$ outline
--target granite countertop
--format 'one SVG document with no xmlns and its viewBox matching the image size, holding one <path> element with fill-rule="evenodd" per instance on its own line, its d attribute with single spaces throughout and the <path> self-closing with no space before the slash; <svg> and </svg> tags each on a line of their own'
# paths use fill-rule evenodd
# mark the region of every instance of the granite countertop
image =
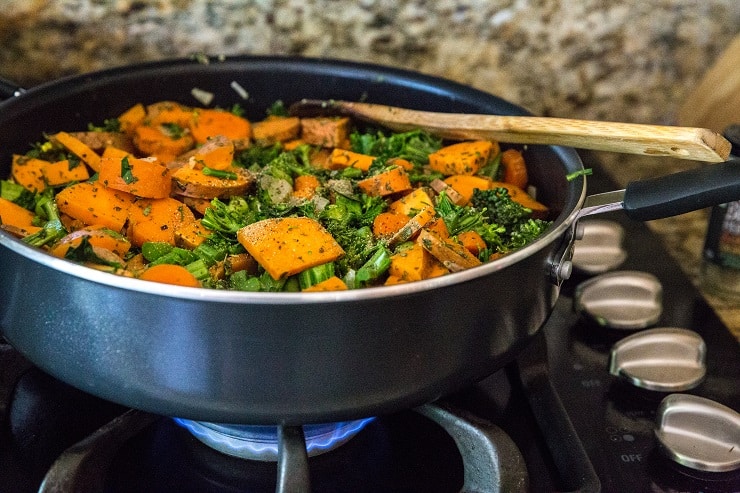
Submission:
<svg viewBox="0 0 740 493">
<path fill-rule="evenodd" d="M 113 2 L 78 0 L 65 2 L 0 0 L 0 76 L 30 86 L 63 76 L 137 62 L 201 54 L 275 54 L 362 60 L 443 76 L 501 96 L 539 115 L 602 120 L 673 124 L 682 101 L 739 30 L 740 4 L 737 0 L 609 0 L 442 0 L 438 2 L 378 0 L 305 0 L 245 0 L 229 1 L 195 0 L 124 0 Z M 708 211 L 700 211 L 649 223 L 697 286 Z M 655 173 L 662 174 L 696 164 L 673 160 L 603 154 L 601 161 L 620 185 Z M 705 296 L 740 340 L 740 306 L 723 301 L 704 291 Z"/>
</svg>

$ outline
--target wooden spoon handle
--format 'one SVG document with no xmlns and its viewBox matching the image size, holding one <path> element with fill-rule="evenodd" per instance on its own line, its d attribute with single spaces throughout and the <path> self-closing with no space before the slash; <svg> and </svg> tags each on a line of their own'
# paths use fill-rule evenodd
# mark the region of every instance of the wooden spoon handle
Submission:
<svg viewBox="0 0 740 493">
<path fill-rule="evenodd" d="M 396 131 L 422 129 L 439 137 L 459 140 L 474 139 L 486 139 L 519 144 L 538 144 L 571 146 L 577 148 L 657 156 L 669 156 L 682 159 L 711 162 L 721 162 L 728 159 L 731 144 L 720 135 L 707 129 L 699 128 L 580 120 L 544 117 L 461 114 L 420 111 L 382 105 L 342 101 L 327 101 L 303 100 L 292 106 L 290 110 L 297 114 L 342 114 L 383 126 Z"/>
</svg>

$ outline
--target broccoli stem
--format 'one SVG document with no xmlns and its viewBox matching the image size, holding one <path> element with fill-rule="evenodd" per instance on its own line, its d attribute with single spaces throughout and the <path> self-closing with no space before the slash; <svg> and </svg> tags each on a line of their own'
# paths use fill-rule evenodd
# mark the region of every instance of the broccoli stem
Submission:
<svg viewBox="0 0 740 493">
<path fill-rule="evenodd" d="M 384 245 L 380 244 L 369 260 L 356 272 L 355 277 L 356 282 L 366 284 L 379 278 L 382 274 L 386 272 L 390 266 L 391 262 L 391 253 Z"/>
<path fill-rule="evenodd" d="M 312 267 L 303 271 L 298 274 L 298 279 L 301 289 L 306 289 L 314 285 L 324 281 L 334 276 L 335 274 L 334 262 L 327 263 Z"/>
<path fill-rule="evenodd" d="M 36 208 L 38 215 L 47 217 L 47 221 L 43 226 L 41 230 L 24 238 L 23 241 L 28 244 L 34 246 L 39 247 L 50 244 L 64 237 L 68 233 L 61 222 L 59 212 L 54 198 L 47 195 L 42 195 L 37 203 Z"/>
</svg>

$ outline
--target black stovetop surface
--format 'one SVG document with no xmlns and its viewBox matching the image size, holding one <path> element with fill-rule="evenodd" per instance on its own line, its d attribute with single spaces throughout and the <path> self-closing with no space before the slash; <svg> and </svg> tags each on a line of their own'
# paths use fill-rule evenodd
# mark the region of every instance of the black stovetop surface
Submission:
<svg viewBox="0 0 740 493">
<path fill-rule="evenodd" d="M 515 442 L 527 462 L 531 491 L 680 492 L 715 493 L 740 490 L 740 473 L 697 473 L 667 460 L 658 451 L 653 434 L 654 413 L 665 393 L 639 390 L 610 376 L 607 370 L 608 352 L 615 341 L 634 332 L 615 331 L 592 326 L 572 311 L 574 287 L 587 276 L 576 275 L 566 283 L 554 311 L 542 334 L 516 363 L 448 400 L 503 428 Z M 36 369 L 7 344 L 0 342 L 0 490 L 7 493 L 37 491 L 47 469 L 61 452 L 125 410 L 78 391 Z M 463 483 L 463 466 L 453 441 L 440 427 L 412 410 L 376 419 L 349 442 L 333 452 L 309 459 L 314 491 L 424 491 L 458 491 Z M 102 476 L 102 491 L 275 491 L 277 466 L 273 463 L 246 462 L 209 449 L 170 419 L 163 417 L 123 444 Z M 616 212 L 598 217 L 623 224 L 628 259 L 619 269 L 649 271 L 661 281 L 664 293 L 664 311 L 656 326 L 688 328 L 700 334 L 707 344 L 707 378 L 689 393 L 713 399 L 736 410 L 740 409 L 740 346 L 649 229 L 643 224 L 633 222 Z M 550 431 L 559 427 L 550 414 L 563 405 L 578 439 L 560 428 L 552 439 Z M 524 398 L 524 389 L 541 384 L 545 374 L 545 386 L 556 389 L 559 399 L 545 392 L 545 398 Z M 612 189 L 612 183 L 597 171 L 589 183 L 589 193 Z M 573 464 L 584 449 L 591 465 Z M 547 365 L 536 363 L 546 345 Z"/>
</svg>

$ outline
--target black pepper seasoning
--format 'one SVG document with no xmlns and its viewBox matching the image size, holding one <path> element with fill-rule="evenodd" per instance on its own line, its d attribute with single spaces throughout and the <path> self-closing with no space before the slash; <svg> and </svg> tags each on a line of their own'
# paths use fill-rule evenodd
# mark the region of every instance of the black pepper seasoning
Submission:
<svg viewBox="0 0 740 493">
<path fill-rule="evenodd" d="M 703 254 L 702 274 L 702 282 L 707 289 L 716 295 L 731 301 L 740 301 L 740 200 L 712 207 Z M 732 144 L 731 159 L 737 160 L 740 167 L 740 124 L 734 124 L 725 129 L 723 134 Z"/>
</svg>

